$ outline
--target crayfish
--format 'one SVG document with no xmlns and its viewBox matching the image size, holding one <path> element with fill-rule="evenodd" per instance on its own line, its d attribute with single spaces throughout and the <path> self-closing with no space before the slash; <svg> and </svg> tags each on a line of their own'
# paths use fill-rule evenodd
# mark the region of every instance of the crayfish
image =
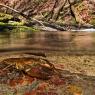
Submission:
<svg viewBox="0 0 95 95">
<path fill-rule="evenodd" d="M 47 59 L 39 58 L 34 58 L 28 57 L 30 58 L 10 58 L 4 59 L 4 60 L 0 62 L 0 64 L 6 64 L 6 66 L 2 69 L 4 70 L 10 68 L 14 68 L 24 73 L 25 74 L 29 75 L 29 76 L 41 79 L 49 79 L 56 71 L 56 70 L 53 64 L 50 63 Z"/>
</svg>

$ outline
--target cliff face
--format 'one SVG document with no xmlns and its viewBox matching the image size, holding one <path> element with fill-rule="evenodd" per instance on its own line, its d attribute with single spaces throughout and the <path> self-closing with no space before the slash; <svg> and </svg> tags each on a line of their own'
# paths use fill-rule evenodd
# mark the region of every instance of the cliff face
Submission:
<svg viewBox="0 0 95 95">
<path fill-rule="evenodd" d="M 52 21 L 61 22 L 59 23 L 75 24 L 77 22 L 81 24 L 85 24 L 87 23 L 91 24 L 95 24 L 95 2 L 94 0 L 0 0 L 0 3 L 2 3 L 11 7 L 12 8 L 13 8 L 28 15 L 28 16 L 32 16 L 38 19 Z M 1 6 L 0 9 L 1 12 L 9 13 L 11 14 L 15 14 L 12 10 L 5 8 Z M 70 5 L 71 3 L 71 8 L 70 10 Z M 70 4 L 69 2 L 67 1 L 70 1 Z M 72 14 L 73 11 L 73 16 Z"/>
</svg>

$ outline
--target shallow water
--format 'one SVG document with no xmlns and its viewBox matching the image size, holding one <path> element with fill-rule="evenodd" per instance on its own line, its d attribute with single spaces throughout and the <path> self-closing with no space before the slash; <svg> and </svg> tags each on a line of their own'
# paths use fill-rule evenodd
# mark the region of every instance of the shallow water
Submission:
<svg viewBox="0 0 95 95">
<path fill-rule="evenodd" d="M 67 32 L 62 32 L 58 31 L 56 32 L 42 31 L 44 32 L 0 32 L 0 51 L 1 53 L 12 52 L 38 52 L 36 51 L 41 52 L 55 52 L 67 54 L 95 54 L 95 32 L 76 32 L 78 31 L 73 32 L 65 31 Z"/>
<path fill-rule="evenodd" d="M 32 55 L 24 54 L 17 54 L 10 55 L 12 53 L 22 53 L 29 52 L 27 53 L 34 52 L 43 52 L 52 54 L 52 56 L 47 54 L 46 55 L 50 62 L 54 63 L 55 67 L 64 70 L 62 73 L 63 79 L 58 79 L 57 81 L 59 85 L 54 85 L 56 84 L 56 80 L 54 79 L 50 80 L 53 82 L 51 83 L 47 82 L 40 80 L 42 82 L 39 82 L 39 80 L 34 81 L 27 85 L 22 83 L 22 85 L 11 87 L 9 85 L 5 84 L 0 84 L 0 95 L 8 95 L 9 93 L 12 95 L 17 95 L 14 93 L 18 93 L 20 95 L 27 95 L 23 93 L 25 93 L 30 90 L 31 94 L 33 90 L 31 89 L 35 83 L 37 85 L 33 88 L 36 92 L 36 93 L 40 90 L 36 88 L 43 83 L 43 81 L 46 86 L 46 89 L 43 89 L 43 92 L 41 91 L 42 94 L 45 95 L 44 91 L 48 90 L 46 93 L 48 93 L 51 91 L 51 93 L 56 93 L 53 95 L 94 95 L 95 91 L 95 54 L 95 32 L 76 32 L 78 31 L 72 32 L 67 31 L 65 32 L 58 32 L 60 31 L 54 32 L 45 31 L 43 32 L 0 32 L 0 61 L 1 61 L 7 58 L 17 58 L 21 57 L 26 58 L 24 57 L 29 57 Z M 55 53 L 60 54 L 69 54 L 68 56 L 64 55 L 59 56 L 55 55 Z M 1 79 L 4 80 L 6 76 L 4 77 L 1 76 L 0 81 L 1 83 Z M 2 55 L 7 53 L 8 55 L 4 56 L 2 56 Z M 80 54 L 80 56 L 77 56 L 77 54 Z M 35 95 L 39 95 L 41 94 L 37 94 Z M 6 80 L 8 80 L 7 77 Z"/>
</svg>

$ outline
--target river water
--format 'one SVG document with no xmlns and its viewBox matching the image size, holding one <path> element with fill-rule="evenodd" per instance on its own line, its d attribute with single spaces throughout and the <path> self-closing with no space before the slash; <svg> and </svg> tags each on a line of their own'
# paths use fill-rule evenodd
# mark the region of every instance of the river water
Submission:
<svg viewBox="0 0 95 95">
<path fill-rule="evenodd" d="M 59 85 L 54 86 L 54 84 L 55 83 L 50 84 L 48 83 L 52 89 L 55 89 L 54 92 L 55 93 L 59 93 L 55 95 L 95 95 L 95 32 L 87 31 L 88 32 L 80 31 L 82 32 L 76 31 L 72 31 L 74 32 L 68 31 L 64 32 L 60 31 L 52 32 L 48 31 L 38 32 L 30 32 L 25 31 L 21 32 L 0 32 L 0 60 L 3 60 L 7 58 L 22 57 L 27 57 L 27 54 L 24 53 L 41 52 L 54 54 L 52 56 L 48 56 L 46 55 L 50 62 L 54 63 L 54 64 L 56 68 L 60 68 L 64 71 L 62 73 L 63 79 L 60 81 L 64 81 L 63 84 Z M 2 83 L 2 80 L 9 80 L 8 78 L 11 78 L 10 75 L 12 76 L 13 72 L 11 75 L 11 72 L 8 77 L 7 79 L 6 75 L 4 76 L 3 77 L 1 73 L 0 80 L 0 95 L 9 95 L 7 94 L 11 93 L 11 95 L 17 95 L 13 93 L 17 93 L 20 95 L 24 95 L 26 92 L 31 90 L 32 93 L 31 87 L 34 87 L 31 85 L 35 85 L 33 83 L 26 86 L 24 83 L 24 85 L 11 88 L 9 86 Z M 55 53 L 60 54 L 64 54 L 60 56 L 56 56 Z M 35 82 L 37 83 L 40 81 L 38 80 Z M 13 54 L 11 55 L 5 55 L 7 54 Z M 68 55 L 63 55 L 65 54 L 70 54 Z M 14 76 L 13 78 L 15 79 L 16 77 Z M 6 54 L 3 56 L 1 55 Z M 48 89 L 47 87 L 45 90 L 45 92 L 47 88 Z M 17 55 L 15 54 L 16 52 L 17 54 Z M 39 85 L 41 84 L 36 84 Z"/>
<path fill-rule="evenodd" d="M 45 31 L 41 32 L 31 32 L 28 31 L 24 32 L 0 32 L 0 55 L 1 53 L 16 52 L 38 52 L 36 51 L 41 52 L 55 52 L 67 54 L 95 54 L 95 32 L 79 32 L 75 31 L 73 32 L 69 31 L 63 32 L 58 31 L 56 32 L 52 31 L 54 32 Z"/>
</svg>

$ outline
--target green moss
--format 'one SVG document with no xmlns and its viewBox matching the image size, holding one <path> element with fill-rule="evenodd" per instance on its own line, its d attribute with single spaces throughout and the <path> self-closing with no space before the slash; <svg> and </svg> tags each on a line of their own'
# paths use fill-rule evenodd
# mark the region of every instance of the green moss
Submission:
<svg viewBox="0 0 95 95">
<path fill-rule="evenodd" d="M 4 20 L 13 18 L 13 16 L 8 14 L 2 13 L 0 13 L 0 21 L 3 21 Z"/>
<path fill-rule="evenodd" d="M 38 29 L 31 27 L 29 27 L 25 26 L 23 21 L 19 22 L 15 21 L 11 21 L 11 17 L 12 18 L 14 17 L 8 14 L 0 13 L 0 22 L 1 30 L 6 31 L 19 32 L 31 31 L 34 32 L 38 31 Z M 4 20 L 9 20 L 9 21 L 5 23 L 5 22 L 2 21 L 6 21 Z"/>
<path fill-rule="evenodd" d="M 76 18 L 72 18 L 71 20 L 71 24 L 76 25 L 77 23 L 75 19 Z"/>
<path fill-rule="evenodd" d="M 21 26 L 16 26 L 18 27 L 14 27 L 16 28 L 10 31 L 13 32 L 35 32 L 40 31 L 32 27 L 23 26 L 19 27 Z"/>
<path fill-rule="evenodd" d="M 91 23 L 93 25 L 95 25 L 95 20 L 92 20 Z"/>
<path fill-rule="evenodd" d="M 6 23 L 0 22 L 0 26 L 5 26 L 9 24 Z"/>
<path fill-rule="evenodd" d="M 0 25 L 4 31 L 6 30 L 14 32 L 21 32 L 30 31 L 35 32 L 39 31 L 39 30 L 33 27 L 29 27 L 25 26 L 20 22 L 18 22 L 6 23 L 0 22 Z M 8 28 L 10 25 L 11 29 L 11 30 Z"/>
<path fill-rule="evenodd" d="M 8 23 L 0 22 L 0 26 L 22 26 L 24 24 L 21 22 L 17 22 L 13 21 Z"/>
<path fill-rule="evenodd" d="M 22 22 L 10 21 L 7 23 L 10 25 L 17 26 L 21 26 L 25 24 Z"/>
<path fill-rule="evenodd" d="M 91 19 L 90 24 L 94 25 L 95 27 L 95 19 Z"/>
</svg>

